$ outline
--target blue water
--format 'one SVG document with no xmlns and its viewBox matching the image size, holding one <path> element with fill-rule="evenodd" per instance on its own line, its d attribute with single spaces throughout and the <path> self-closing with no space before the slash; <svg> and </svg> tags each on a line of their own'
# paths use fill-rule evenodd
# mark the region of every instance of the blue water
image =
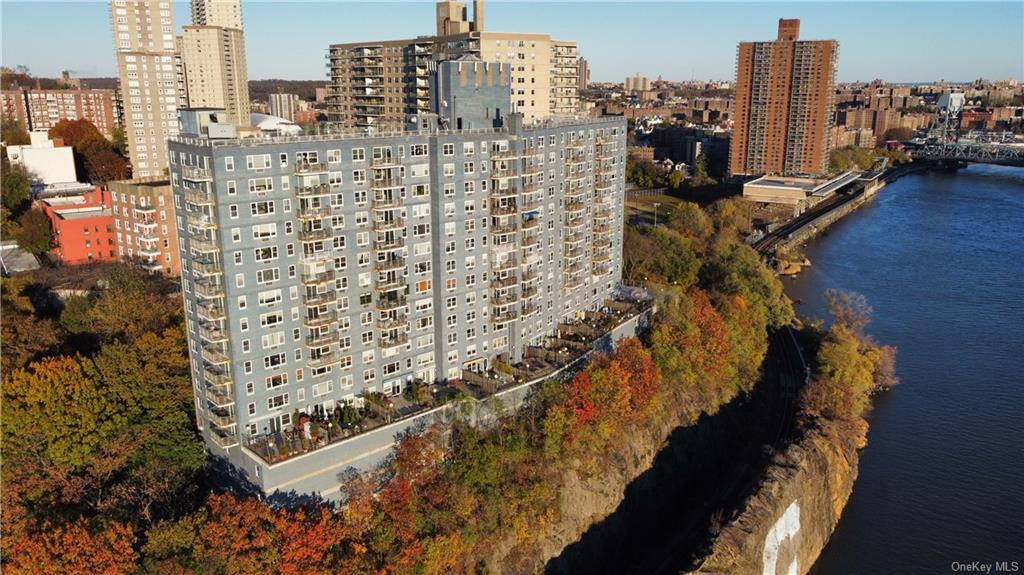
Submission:
<svg viewBox="0 0 1024 575">
<path fill-rule="evenodd" d="M 876 312 L 870 331 L 881 341 L 898 346 L 897 371 L 903 383 L 875 399 L 868 442 L 860 461 L 860 477 L 835 533 L 813 569 L 813 575 L 955 573 L 953 562 L 1018 561 L 1024 573 L 1024 169 L 977 165 L 961 171 L 910 176 L 888 186 L 876 198 L 808 244 L 806 252 L 814 265 L 795 279 L 783 280 L 800 313 L 824 316 L 822 294 L 828 287 L 863 292 Z"/>
</svg>

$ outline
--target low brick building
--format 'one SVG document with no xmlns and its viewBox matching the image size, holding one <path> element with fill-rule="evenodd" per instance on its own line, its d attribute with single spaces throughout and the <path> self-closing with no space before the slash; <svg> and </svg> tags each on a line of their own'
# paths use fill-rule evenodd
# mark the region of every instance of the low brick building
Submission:
<svg viewBox="0 0 1024 575">
<path fill-rule="evenodd" d="M 118 256 L 113 230 L 114 223 L 109 194 L 101 189 L 97 188 L 90 192 L 80 195 L 42 199 L 36 204 L 49 218 L 53 227 L 54 245 L 52 253 L 58 261 L 66 265 L 74 265 L 117 260 Z"/>
</svg>

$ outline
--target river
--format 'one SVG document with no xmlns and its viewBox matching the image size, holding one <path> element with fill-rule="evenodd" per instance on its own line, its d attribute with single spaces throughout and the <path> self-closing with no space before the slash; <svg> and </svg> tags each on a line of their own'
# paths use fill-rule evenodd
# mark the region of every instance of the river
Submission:
<svg viewBox="0 0 1024 575">
<path fill-rule="evenodd" d="M 783 280 L 799 314 L 824 316 L 822 293 L 830 287 L 865 293 L 876 314 L 869 331 L 879 340 L 898 346 L 897 370 L 902 382 L 898 387 L 875 397 L 868 443 L 861 457 L 859 479 L 834 535 L 810 573 L 818 575 L 957 573 L 955 563 L 1016 561 L 1024 573 L 1024 169 L 974 166 L 960 171 L 911 175 L 889 185 L 876 198 L 807 244 L 806 253 L 814 265 L 797 278 Z"/>
</svg>

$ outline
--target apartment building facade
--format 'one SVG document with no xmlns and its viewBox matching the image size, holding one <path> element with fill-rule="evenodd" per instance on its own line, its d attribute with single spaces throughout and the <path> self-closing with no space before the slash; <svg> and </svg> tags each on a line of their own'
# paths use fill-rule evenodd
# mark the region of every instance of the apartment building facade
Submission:
<svg viewBox="0 0 1024 575">
<path fill-rule="evenodd" d="M 4 90 L 0 96 L 0 115 L 12 117 L 21 122 L 27 131 L 47 131 L 55 126 L 59 121 L 83 119 L 87 120 L 106 136 L 111 137 L 118 123 L 114 90 L 75 89 L 71 90 L 26 89 Z"/>
<path fill-rule="evenodd" d="M 208 107 L 223 108 L 236 126 L 249 126 L 251 106 L 249 94 L 244 35 L 242 29 L 210 25 L 184 26 L 181 45 L 189 107 Z M 221 3 L 211 3 L 217 7 Z"/>
<path fill-rule="evenodd" d="M 730 154 L 729 170 L 732 175 L 792 174 L 820 174 L 827 171 L 830 130 L 834 122 L 838 43 L 834 40 L 799 41 L 799 20 L 780 19 L 777 40 L 769 42 L 742 42 L 738 46 L 734 126 Z"/>
<path fill-rule="evenodd" d="M 167 166 L 167 139 L 177 134 L 177 110 L 180 96 L 176 59 L 173 8 L 171 1 L 127 0 L 109 0 L 123 107 L 124 122 L 130 158 L 135 176 L 161 175 Z"/>
<path fill-rule="evenodd" d="M 36 206 L 50 219 L 53 232 L 53 247 L 51 254 L 64 265 L 79 265 L 107 261 L 116 261 L 118 257 L 114 238 L 112 210 L 108 193 L 98 187 L 79 195 L 46 198 L 38 200 Z"/>
<path fill-rule="evenodd" d="M 290 121 L 295 121 L 296 112 L 298 111 L 298 103 L 299 99 L 296 94 L 288 93 L 272 93 L 268 95 L 268 110 L 271 115 L 280 117 Z"/>
<path fill-rule="evenodd" d="M 437 4 L 437 36 L 427 36 L 411 39 L 330 45 L 328 54 L 330 73 L 329 96 L 329 119 L 336 124 L 349 128 L 401 129 L 407 115 L 429 112 L 431 64 L 471 54 L 484 61 L 510 64 L 512 78 L 511 95 L 513 110 L 522 114 L 527 122 L 555 115 L 566 116 L 576 114 L 579 108 L 576 42 L 556 40 L 545 34 L 491 32 L 483 30 L 483 2 L 479 0 L 474 3 L 474 21 L 468 21 L 465 2 L 442 1 Z"/>
<path fill-rule="evenodd" d="M 120 258 L 135 262 L 148 271 L 177 276 L 180 270 L 175 207 L 169 179 L 161 176 L 109 182 L 110 204 L 113 216 L 115 240 Z"/>
<path fill-rule="evenodd" d="M 412 130 L 390 133 L 272 138 L 249 142 L 180 136 L 171 143 L 171 182 L 175 202 L 197 421 L 211 450 L 252 475 L 253 453 L 241 448 L 250 438 L 290 428 L 293 410 L 330 409 L 372 391 L 398 395 L 413 379 L 428 382 L 458 378 L 465 371 L 487 367 L 496 359 L 519 362 L 527 345 L 540 345 L 562 321 L 601 308 L 621 277 L 626 123 L 620 118 L 551 121 L 527 126 L 519 115 L 506 116 L 500 128 L 439 129 L 435 116 L 424 115 Z"/>
</svg>

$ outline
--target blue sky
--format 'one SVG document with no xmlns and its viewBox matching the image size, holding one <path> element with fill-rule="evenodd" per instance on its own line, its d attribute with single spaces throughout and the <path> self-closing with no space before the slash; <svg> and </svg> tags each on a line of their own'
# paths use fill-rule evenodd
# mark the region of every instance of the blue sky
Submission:
<svg viewBox="0 0 1024 575">
<path fill-rule="evenodd" d="M 742 40 L 773 40 L 778 17 L 801 18 L 803 39 L 834 38 L 840 40 L 840 81 L 882 79 L 899 82 L 950 80 L 1024 78 L 1024 2 L 981 3 L 977 2 L 604 2 L 492 1 L 487 3 L 486 28 L 495 31 L 546 32 L 557 38 L 578 40 L 581 55 L 589 60 L 594 81 L 618 81 L 633 73 L 676 80 L 697 79 L 726 79 L 733 76 L 736 43 Z M 434 32 L 433 1 L 375 2 L 334 1 L 304 2 L 243 0 L 249 78 L 325 79 L 325 50 L 330 43 L 412 37 Z M 0 0 L 3 66 L 27 65 L 35 75 L 56 76 L 60 70 L 69 69 L 84 77 L 116 75 L 107 2 L 65 2 Z M 189 24 L 188 2 L 173 2 L 178 26 Z"/>
</svg>

